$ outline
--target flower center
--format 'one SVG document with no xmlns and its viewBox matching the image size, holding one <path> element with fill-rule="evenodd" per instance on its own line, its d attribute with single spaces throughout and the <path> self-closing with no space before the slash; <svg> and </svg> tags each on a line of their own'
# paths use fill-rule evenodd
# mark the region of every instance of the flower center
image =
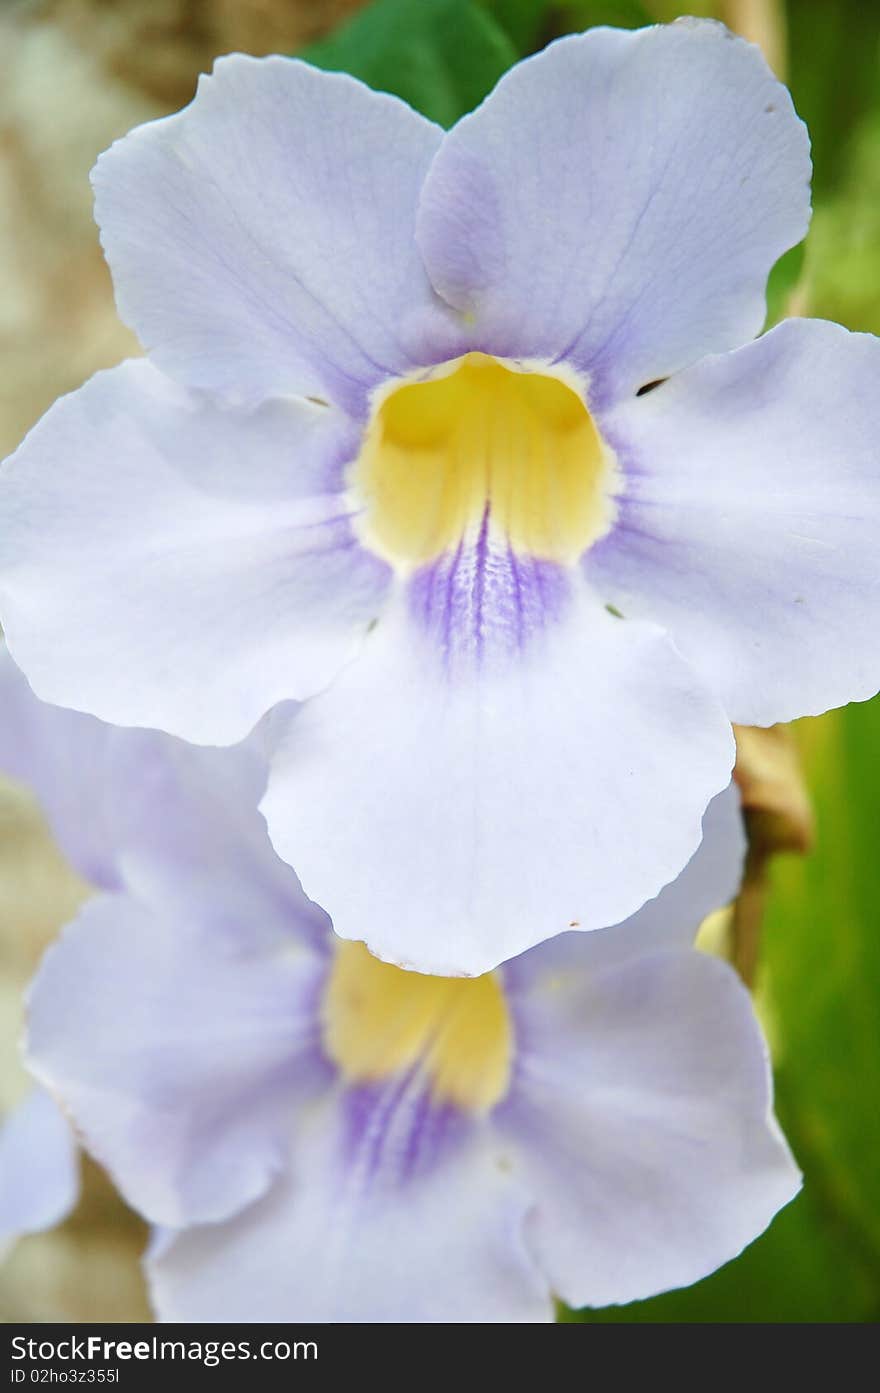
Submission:
<svg viewBox="0 0 880 1393">
<path fill-rule="evenodd" d="M 429 380 L 395 385 L 377 403 L 350 480 L 362 508 L 364 541 L 390 561 L 418 565 L 434 559 L 487 521 L 518 552 L 542 559 L 572 562 L 609 530 L 615 515 L 616 464 L 580 394 L 560 377 L 507 365 L 482 353 L 471 353 L 440 368 Z"/>
<path fill-rule="evenodd" d="M 374 1082 L 417 1066 L 428 1076 L 434 1099 L 477 1112 L 487 1111 L 503 1097 L 509 1085 L 513 1048 L 512 1024 L 500 982 L 494 973 L 475 978 L 447 978 L 417 974 L 379 961 L 361 943 L 340 942 L 321 1006 L 324 1049 L 350 1083 Z"/>
</svg>

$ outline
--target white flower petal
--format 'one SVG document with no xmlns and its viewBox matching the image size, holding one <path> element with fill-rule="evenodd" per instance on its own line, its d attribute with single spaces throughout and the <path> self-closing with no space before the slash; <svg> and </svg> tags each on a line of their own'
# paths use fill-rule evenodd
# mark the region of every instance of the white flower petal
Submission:
<svg viewBox="0 0 880 1393">
<path fill-rule="evenodd" d="M 351 655 L 381 604 L 388 567 L 359 548 L 341 496 L 341 472 L 355 447 L 356 433 L 337 413 L 303 403 L 273 402 L 252 413 L 220 409 L 180 388 L 139 360 L 98 375 L 80 391 L 56 404 L 4 468 L 0 555 L 2 615 L 11 652 L 42 699 L 90 712 L 116 724 L 154 726 L 199 743 L 227 744 L 241 739 L 275 702 L 319 691 Z"/>
<path fill-rule="evenodd" d="M 553 1320 L 553 1309 L 547 1286 L 526 1254 L 522 1231 L 525 1200 L 497 1165 L 497 1157 L 480 1132 L 474 1134 L 435 1168 L 401 1183 L 392 1165 L 392 1175 L 355 1173 L 345 1167 L 338 1100 L 330 1098 L 298 1134 L 290 1177 L 278 1183 L 266 1198 L 229 1223 L 187 1231 L 149 1260 L 152 1296 L 160 1321 L 325 1322 L 500 1322 Z"/>
<path fill-rule="evenodd" d="M 473 318 L 474 346 L 509 357 L 565 358 L 591 377 L 596 402 L 628 394 L 708 353 L 732 347 L 755 336 L 763 321 L 765 280 L 775 260 L 805 235 L 809 214 L 809 142 L 785 88 L 773 77 L 759 51 L 712 22 L 686 20 L 634 32 L 601 28 L 562 39 L 511 70 L 481 107 L 454 127 L 435 158 L 422 193 L 417 234 L 433 284 L 447 301 Z"/>
<path fill-rule="evenodd" d="M 621 622 L 578 593 L 562 612 L 524 636 L 498 598 L 491 617 L 487 605 L 468 642 L 461 610 L 448 649 L 403 600 L 372 632 L 358 661 L 350 665 L 327 691 L 295 712 L 273 762 L 264 808 L 275 847 L 298 866 L 306 891 L 327 909 L 341 937 L 363 939 L 378 956 L 423 971 L 452 975 L 481 973 L 537 942 L 571 927 L 594 929 L 621 921 L 677 874 L 699 845 L 702 815 L 711 797 L 728 782 L 733 749 L 730 727 L 668 643 L 653 628 Z M 493 625 L 504 628 L 505 650 Z"/>
<path fill-rule="evenodd" d="M 545 941 L 504 965 L 504 981 L 515 993 L 531 990 L 540 979 L 556 980 L 560 973 L 589 973 L 661 949 L 691 947 L 702 919 L 732 900 L 740 887 L 746 843 L 738 788 L 733 782 L 710 802 L 703 819 L 703 840 L 680 875 L 625 922 L 586 936 L 573 931 Z"/>
<path fill-rule="evenodd" d="M 45 1230 L 61 1222 L 75 1206 L 79 1192 L 79 1170 L 77 1149 L 71 1127 L 53 1099 L 42 1088 L 33 1088 L 0 1126 L 0 1257 L 5 1246 L 22 1235 Z"/>
<path fill-rule="evenodd" d="M 529 1244 L 555 1290 L 573 1306 L 625 1303 L 699 1280 L 736 1255 L 757 1236 L 799 1189 L 799 1174 L 771 1112 L 771 1086 L 766 1050 L 747 994 L 730 967 L 692 949 L 636 957 L 597 973 L 566 971 L 517 1004 L 521 1048 L 514 1091 L 494 1120 L 520 1149 L 519 1179 L 536 1197 L 528 1222 Z"/>
<path fill-rule="evenodd" d="M 421 339 L 431 325 L 442 334 L 443 313 L 430 287 L 413 238 L 418 191 L 443 132 L 397 99 L 372 91 L 347 75 L 323 72 L 297 60 L 234 55 L 219 60 L 211 77 L 201 78 L 196 98 L 183 112 L 137 128 L 101 157 L 94 173 L 96 211 L 121 313 L 162 368 L 191 386 L 206 387 L 247 401 L 292 393 L 315 394 L 362 411 L 367 388 L 417 363 Z"/>
<path fill-rule="evenodd" d="M 284 1164 L 293 1103 L 324 1075 L 317 1050 L 314 996 L 322 965 L 298 937 L 297 897 L 271 921 L 265 913 L 265 896 L 257 894 L 254 920 L 243 927 L 220 898 L 214 905 L 198 899 L 175 916 L 152 911 L 145 902 L 118 894 L 92 900 L 46 955 L 31 989 L 28 1018 L 28 1062 L 32 1072 L 65 1101 L 91 1152 L 107 1167 L 125 1198 L 151 1221 L 173 1226 L 224 1217 L 263 1193 Z"/>
<path fill-rule="evenodd" d="M 717 692 L 733 722 L 767 725 L 872 696 L 880 687 L 880 652 L 876 640 L 880 595 L 880 393 L 880 340 L 821 321 L 791 320 L 736 353 L 706 360 L 614 413 L 607 426 L 630 475 L 616 530 L 585 556 L 586 573 L 601 595 L 629 617 L 650 619 L 666 628 L 682 653 Z"/>
</svg>

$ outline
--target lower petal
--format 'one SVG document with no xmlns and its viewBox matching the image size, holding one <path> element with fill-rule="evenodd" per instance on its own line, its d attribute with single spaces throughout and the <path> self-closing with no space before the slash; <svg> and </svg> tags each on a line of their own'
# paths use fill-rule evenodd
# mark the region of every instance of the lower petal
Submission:
<svg viewBox="0 0 880 1393">
<path fill-rule="evenodd" d="M 377 956 L 423 972 L 475 975 L 567 928 L 595 929 L 624 920 L 680 871 L 700 841 L 702 815 L 711 797 L 728 783 L 733 751 L 731 732 L 721 712 L 659 630 L 615 619 L 569 582 L 562 568 L 484 565 L 476 557 L 476 571 L 415 584 L 367 639 L 361 655 L 324 694 L 294 712 L 276 755 L 263 805 L 276 849 L 296 866 L 307 892 L 328 910 L 341 937 L 364 939 Z"/>
<path fill-rule="evenodd" d="M 160 1321 L 209 1322 L 480 1322 L 549 1321 L 554 1317 L 548 1289 L 524 1249 L 522 1230 L 526 1202 L 504 1173 L 480 1128 L 434 1140 L 433 1165 L 408 1167 L 405 1160 L 412 1151 L 419 1091 L 408 1101 L 405 1082 L 396 1081 L 397 1097 L 379 1091 L 360 1117 L 350 1115 L 351 1099 L 336 1092 L 305 1120 L 298 1132 L 290 1173 L 264 1199 L 231 1222 L 191 1230 L 160 1246 L 148 1264 L 153 1299 Z"/>
<path fill-rule="evenodd" d="M 503 976 L 506 989 L 518 997 L 524 992 L 532 992 L 543 983 L 554 990 L 561 974 L 580 977 L 656 950 L 691 947 L 703 918 L 729 903 L 737 892 L 742 876 L 746 842 L 738 788 L 733 782 L 710 802 L 703 819 L 703 836 L 700 845 L 680 875 L 625 922 L 585 937 L 577 932 L 568 932 L 541 944 L 505 964 Z"/>
</svg>

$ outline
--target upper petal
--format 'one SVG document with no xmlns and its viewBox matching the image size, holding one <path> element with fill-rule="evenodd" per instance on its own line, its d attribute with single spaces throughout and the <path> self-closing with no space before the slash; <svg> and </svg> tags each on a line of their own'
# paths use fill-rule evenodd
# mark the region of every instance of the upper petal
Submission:
<svg viewBox="0 0 880 1393">
<path fill-rule="evenodd" d="M 548 1290 L 526 1252 L 521 1231 L 527 1200 L 499 1167 L 497 1156 L 478 1129 L 459 1142 L 430 1171 L 402 1178 L 393 1145 L 359 1163 L 352 1159 L 342 1100 L 336 1095 L 327 1099 L 298 1136 L 290 1172 L 265 1199 L 229 1223 L 190 1230 L 160 1248 L 148 1263 L 153 1301 L 161 1321 L 511 1322 L 552 1320 L 553 1312 Z"/>
<path fill-rule="evenodd" d="M 734 346 L 756 335 L 763 321 L 765 278 L 776 259 L 805 235 L 809 214 L 809 143 L 786 90 L 771 74 L 759 51 L 713 22 L 686 20 L 636 32 L 600 28 L 560 40 L 510 71 L 482 106 L 451 130 L 433 163 L 421 197 L 417 235 L 431 279 L 449 303 L 473 316 L 477 345 L 500 355 L 567 358 L 592 378 L 594 400 L 630 393 L 705 354 Z"/>
<path fill-rule="evenodd" d="M 880 433 L 880 340 L 821 321 L 790 320 L 737 352 L 705 361 L 613 412 L 604 424 L 626 466 L 628 482 L 615 531 L 585 556 L 585 568 L 595 587 L 625 615 L 652 619 L 667 629 L 681 651 L 719 695 L 733 722 L 766 725 L 869 697 L 880 687 L 880 652 L 876 640 L 880 601 L 880 463 L 877 444 Z"/>
<path fill-rule="evenodd" d="M 339 413 L 305 403 L 275 401 L 252 412 L 221 408 L 174 385 L 146 362 L 135 361 L 96 376 L 78 392 L 59 401 L 31 433 L 0 475 L 0 609 L 11 651 L 41 697 L 122 724 L 158 727 L 200 743 L 231 743 L 244 737 L 263 713 L 279 700 L 305 696 L 322 687 L 351 654 L 379 607 L 388 568 L 357 545 L 341 494 L 343 466 L 355 448 L 356 433 Z"/>
<path fill-rule="evenodd" d="M 162 367 L 186 383 L 254 400 L 277 394 L 319 394 L 359 411 L 369 386 L 410 366 L 430 323 L 442 320 L 413 239 L 418 191 L 443 132 L 396 99 L 373 91 L 347 75 L 321 72 L 298 60 L 235 55 L 219 60 L 211 77 L 201 77 L 195 100 L 182 112 L 136 129 L 101 156 L 93 176 L 97 215 L 121 313 Z"/>
<path fill-rule="evenodd" d="M 518 1071 L 510 1098 L 495 1115 L 496 1124 L 517 1148 L 520 1160 L 514 1171 L 535 1195 L 527 1231 L 533 1253 L 557 1292 L 572 1306 L 625 1303 L 700 1280 L 756 1238 L 799 1187 L 799 1174 L 771 1112 L 771 1082 L 764 1043 L 747 994 L 730 967 L 692 949 L 639 956 L 592 974 L 567 972 L 518 1003 Z"/>
<path fill-rule="evenodd" d="M 264 808 L 278 852 L 295 861 L 307 892 L 326 907 L 340 936 L 364 940 L 377 955 L 423 972 L 481 974 L 531 945 L 571 927 L 600 928 L 624 919 L 678 873 L 700 842 L 700 819 L 709 799 L 728 781 L 733 746 L 729 726 L 670 645 L 654 629 L 616 620 L 558 578 L 517 562 L 510 573 L 478 554 L 464 580 L 442 580 L 432 600 L 416 590 L 371 632 L 361 655 L 327 691 L 294 713 L 272 765 Z"/>
<path fill-rule="evenodd" d="M 42 1088 L 33 1088 L 0 1128 L 0 1259 L 7 1243 L 22 1235 L 47 1229 L 62 1221 L 74 1206 L 79 1195 L 79 1170 L 77 1149 L 71 1126 L 53 1099 Z"/>
</svg>

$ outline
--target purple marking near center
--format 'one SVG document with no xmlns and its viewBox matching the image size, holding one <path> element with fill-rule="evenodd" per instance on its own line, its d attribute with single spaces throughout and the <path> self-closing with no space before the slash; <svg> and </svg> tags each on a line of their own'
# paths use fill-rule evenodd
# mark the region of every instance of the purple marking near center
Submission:
<svg viewBox="0 0 880 1393">
<path fill-rule="evenodd" d="M 439 1163 L 468 1127 L 469 1118 L 452 1104 L 436 1102 L 431 1096 L 430 1081 L 417 1067 L 382 1083 L 357 1085 L 346 1090 L 344 1097 L 344 1123 L 343 1164 L 347 1170 L 358 1173 L 364 1187 L 376 1183 L 405 1184 Z"/>
<path fill-rule="evenodd" d="M 521 654 L 533 639 L 562 616 L 571 594 L 569 570 L 556 562 L 517 553 L 507 540 L 493 536 L 487 506 L 478 532 L 418 571 L 410 580 L 409 595 L 411 614 L 440 646 L 447 672 L 480 667 L 487 661 Z"/>
</svg>

